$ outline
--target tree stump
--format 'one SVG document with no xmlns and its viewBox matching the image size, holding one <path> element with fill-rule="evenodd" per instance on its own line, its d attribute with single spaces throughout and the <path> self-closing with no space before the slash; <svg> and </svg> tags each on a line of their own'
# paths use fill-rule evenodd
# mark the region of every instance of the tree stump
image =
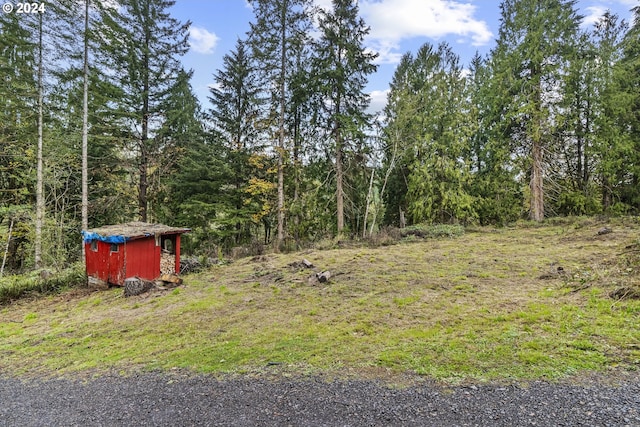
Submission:
<svg viewBox="0 0 640 427">
<path fill-rule="evenodd" d="M 124 284 L 124 296 L 128 297 L 142 294 L 149 291 L 154 285 L 154 283 L 149 281 L 144 280 L 137 277 L 133 277 L 125 279 Z"/>
<path fill-rule="evenodd" d="M 328 282 L 331 276 L 331 275 L 330 271 L 323 271 L 325 272 L 317 273 L 316 272 L 316 277 L 319 283 L 324 283 Z"/>
<path fill-rule="evenodd" d="M 604 227 L 599 230 L 598 229 L 597 235 L 604 235 L 612 233 L 614 231 L 610 228 L 608 227 Z"/>
</svg>

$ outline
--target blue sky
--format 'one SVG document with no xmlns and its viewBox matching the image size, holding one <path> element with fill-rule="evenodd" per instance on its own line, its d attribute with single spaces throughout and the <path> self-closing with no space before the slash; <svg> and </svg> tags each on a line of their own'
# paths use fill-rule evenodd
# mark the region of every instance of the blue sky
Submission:
<svg viewBox="0 0 640 427">
<path fill-rule="evenodd" d="M 379 53 L 377 74 L 371 76 L 367 89 L 372 97 L 371 111 L 381 110 L 385 103 L 388 86 L 401 55 L 409 51 L 414 52 L 426 41 L 436 45 L 442 41 L 448 42 L 460 57 L 465 67 L 476 51 L 484 55 L 493 47 L 498 33 L 500 15 L 499 0 L 359 0 L 360 13 L 371 30 L 365 46 Z M 222 57 L 233 49 L 238 38 L 244 39 L 254 15 L 246 0 L 178 0 L 170 13 L 181 21 L 191 20 L 190 39 L 191 49 L 183 59 L 185 68 L 194 70 L 192 85 L 205 110 L 211 107 L 207 99 L 209 85 L 213 83 L 213 74 L 222 66 Z M 579 0 L 578 5 L 579 13 L 585 17 L 583 25 L 589 26 L 608 9 L 628 21 L 631 17 L 630 8 L 640 5 L 640 0 Z M 329 7 L 332 0 L 314 0 L 318 6 Z"/>
</svg>

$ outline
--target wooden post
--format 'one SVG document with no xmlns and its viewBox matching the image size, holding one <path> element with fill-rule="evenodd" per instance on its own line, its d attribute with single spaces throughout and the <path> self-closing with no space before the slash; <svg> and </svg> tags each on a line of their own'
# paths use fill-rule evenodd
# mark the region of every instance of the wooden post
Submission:
<svg viewBox="0 0 640 427">
<path fill-rule="evenodd" d="M 175 238 L 174 250 L 175 258 L 175 271 L 176 275 L 181 273 L 180 268 L 180 243 L 181 235 L 176 233 Z"/>
</svg>

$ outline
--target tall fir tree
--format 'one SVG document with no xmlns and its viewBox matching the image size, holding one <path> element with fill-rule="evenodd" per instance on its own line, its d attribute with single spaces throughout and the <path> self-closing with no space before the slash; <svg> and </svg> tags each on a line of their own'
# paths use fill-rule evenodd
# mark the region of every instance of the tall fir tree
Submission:
<svg viewBox="0 0 640 427">
<path fill-rule="evenodd" d="M 265 103 L 261 99 L 262 89 L 257 80 L 256 66 L 244 41 L 238 40 L 235 49 L 223 57 L 223 67 L 214 74 L 215 86 L 211 88 L 209 99 L 212 105 L 210 112 L 212 131 L 210 138 L 212 142 L 220 144 L 227 171 L 226 178 L 228 185 L 221 186 L 218 195 L 220 208 L 216 221 L 222 226 L 220 231 L 226 247 L 232 244 L 246 244 L 250 239 L 254 219 L 265 220 L 269 213 L 265 212 L 264 218 L 259 213 L 264 211 L 257 200 L 253 200 L 248 190 L 251 180 L 256 175 L 250 160 L 253 155 L 262 155 L 263 149 L 259 133 L 260 124 L 264 119 L 261 105 Z"/>
<path fill-rule="evenodd" d="M 353 151 L 362 146 L 366 138 L 365 131 L 370 123 L 371 117 L 366 111 L 371 99 L 364 91 L 369 75 L 376 71 L 377 67 L 374 63 L 376 55 L 364 48 L 364 38 L 369 32 L 369 28 L 358 14 L 359 9 L 357 3 L 350 0 L 333 0 L 331 11 L 322 10 L 318 19 L 320 35 L 315 47 L 316 62 L 314 68 L 314 78 L 318 80 L 316 85 L 325 105 L 324 119 L 329 133 L 328 137 L 333 145 L 333 158 L 335 170 L 336 194 L 336 230 L 339 235 L 345 230 L 345 166 L 347 151 L 350 147 Z"/>
<path fill-rule="evenodd" d="M 406 199 L 408 178 L 410 173 L 409 166 L 414 163 L 415 151 L 412 147 L 415 141 L 412 117 L 416 114 L 416 109 L 412 96 L 412 81 L 414 57 L 409 53 L 404 53 L 392 78 L 384 112 L 385 121 L 384 128 L 384 168 L 387 179 L 387 191 L 382 194 L 385 206 L 384 217 L 384 223 L 399 226 L 404 226 L 404 216 L 407 211 L 407 203 Z"/>
<path fill-rule="evenodd" d="M 285 163 L 288 157 L 286 126 L 288 112 L 287 107 L 290 97 L 288 86 L 291 76 L 295 69 L 291 63 L 289 54 L 295 46 L 305 42 L 311 25 L 309 10 L 311 4 L 310 0 L 251 0 L 256 18 L 256 22 L 251 24 L 251 29 L 249 33 L 249 42 L 253 51 L 253 55 L 260 64 L 261 76 L 270 93 L 269 117 L 272 119 L 270 136 L 276 141 L 275 148 L 277 159 L 277 231 L 275 248 L 280 248 L 284 242 L 285 234 L 286 211 L 285 200 Z"/>
<path fill-rule="evenodd" d="M 157 148 L 156 166 L 150 175 L 151 179 L 150 185 L 153 214 L 155 218 L 162 222 L 172 221 L 175 208 L 171 202 L 174 196 L 171 192 L 171 181 L 179 166 L 181 158 L 186 155 L 190 145 L 202 141 L 205 133 L 203 124 L 204 118 L 199 101 L 193 92 L 190 82 L 193 73 L 181 69 L 178 73 L 173 86 L 169 90 L 167 97 L 163 104 L 164 118 L 160 128 L 154 133 L 154 143 Z"/>
<path fill-rule="evenodd" d="M 36 48 L 27 20 L 16 14 L 4 14 L 0 15 L 0 99 L 4 99 L 0 107 L 0 224 L 11 237 L 9 241 L 6 263 L 7 270 L 19 270 L 29 265 L 34 255 L 30 249 L 31 241 L 33 197 L 34 192 L 36 153 L 33 144 L 36 127 L 36 77 L 35 73 L 37 57 Z"/>
<path fill-rule="evenodd" d="M 318 139 L 318 131 L 313 125 L 313 119 L 318 112 L 317 106 L 321 104 L 317 92 L 313 86 L 313 80 L 308 78 L 312 71 L 312 59 L 311 44 L 305 36 L 292 45 L 290 51 L 291 72 L 288 85 L 289 99 L 286 106 L 286 131 L 291 141 L 291 148 L 289 172 L 285 178 L 285 192 L 287 200 L 290 200 L 287 211 L 289 216 L 288 230 L 299 246 L 305 232 L 304 217 L 309 215 L 313 217 L 316 213 L 310 212 L 305 202 L 304 192 L 311 191 L 313 187 L 305 173 L 304 159 L 310 157 Z"/>
<path fill-rule="evenodd" d="M 403 144 L 401 154 L 397 157 L 399 171 L 404 170 L 406 186 L 405 200 L 410 222 L 443 222 L 474 221 L 473 197 L 468 194 L 469 166 L 463 161 L 464 145 L 468 137 L 466 130 L 468 104 L 465 95 L 465 83 L 458 57 L 447 44 L 441 44 L 436 50 L 428 43 L 421 47 L 414 58 L 405 57 L 401 76 L 401 89 L 397 91 L 397 79 L 393 91 L 395 111 L 387 110 L 391 114 L 390 131 L 401 131 Z"/>
<path fill-rule="evenodd" d="M 122 0 L 120 9 L 107 8 L 104 17 L 103 37 L 106 56 L 106 64 L 109 68 L 108 76 L 120 92 L 117 97 L 118 114 L 124 129 L 128 132 L 129 148 L 135 155 L 135 180 L 137 184 L 138 213 L 140 221 L 147 221 L 150 183 L 149 178 L 150 171 L 160 162 L 162 148 L 155 137 L 155 131 L 161 127 L 166 111 L 166 101 L 182 69 L 178 59 L 188 51 L 188 30 L 191 22 L 182 23 L 171 16 L 168 10 L 176 3 L 172 0 Z"/>
<path fill-rule="evenodd" d="M 570 48 L 569 42 L 577 37 L 579 20 L 575 10 L 575 0 L 506 0 L 501 3 L 501 23 L 496 47 L 492 52 L 494 78 L 502 85 L 500 101 L 506 105 L 504 119 L 506 138 L 513 144 L 514 154 L 521 159 L 529 178 L 529 217 L 536 222 L 545 218 L 545 177 L 549 177 L 545 162 L 545 154 L 549 155 L 557 148 L 554 134 L 555 118 L 563 90 L 561 78 L 566 69 L 569 58 Z"/>
<path fill-rule="evenodd" d="M 481 224 L 504 224 L 515 220 L 522 215 L 521 200 L 522 196 L 516 177 L 520 172 L 511 161 L 510 145 L 503 142 L 501 122 L 502 117 L 501 103 L 495 98 L 500 96 L 499 82 L 492 79 L 492 70 L 489 62 L 476 53 L 470 63 L 469 74 L 466 78 L 466 95 L 469 105 L 466 115 L 467 141 L 463 156 L 470 168 L 471 178 L 469 194 L 475 198 L 474 208 Z"/>
<path fill-rule="evenodd" d="M 614 71 L 614 78 L 617 91 L 611 111 L 619 119 L 616 126 L 619 130 L 619 137 L 613 147 L 604 172 L 610 177 L 608 181 L 611 199 L 610 208 L 615 213 L 637 213 L 640 209 L 640 5 L 633 9 L 634 15 L 632 24 L 622 41 L 622 55 Z M 614 207 L 617 202 L 618 208 Z"/>
<path fill-rule="evenodd" d="M 30 165 L 35 164 L 34 150 L 27 145 L 28 138 L 35 132 L 35 110 L 36 78 L 35 74 L 37 57 L 35 44 L 31 38 L 31 31 L 17 14 L 0 14 L 0 98 L 4 100 L 0 108 L 0 208 L 30 204 L 30 189 L 33 178 L 31 173 L 35 169 Z"/>
<path fill-rule="evenodd" d="M 620 95 L 614 79 L 614 70 L 621 57 L 621 40 L 627 25 L 607 10 L 592 29 L 583 33 L 572 48 L 571 62 L 565 79 L 566 85 L 564 100 L 564 108 L 559 121 L 562 125 L 559 132 L 565 141 L 562 155 L 557 157 L 565 162 L 564 168 L 569 181 L 564 187 L 556 202 L 558 214 L 593 214 L 609 210 L 610 204 L 611 185 L 617 179 L 607 173 L 613 157 L 620 157 L 616 148 L 621 140 L 620 129 L 616 124 L 620 115 L 618 111 Z"/>
</svg>

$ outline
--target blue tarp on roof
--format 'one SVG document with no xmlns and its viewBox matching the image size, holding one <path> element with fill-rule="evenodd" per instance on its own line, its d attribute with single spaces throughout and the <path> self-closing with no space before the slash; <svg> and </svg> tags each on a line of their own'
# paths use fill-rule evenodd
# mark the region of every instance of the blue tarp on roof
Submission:
<svg viewBox="0 0 640 427">
<path fill-rule="evenodd" d="M 126 242 L 128 238 L 122 235 L 117 235 L 103 236 L 97 233 L 83 230 L 82 232 L 84 243 L 89 243 L 96 240 L 108 243 L 119 244 Z"/>
<path fill-rule="evenodd" d="M 135 239 L 170 234 L 179 234 L 189 232 L 189 229 L 183 228 L 170 227 L 162 224 L 154 224 L 142 222 L 130 222 L 121 224 L 109 225 L 89 230 L 83 230 L 82 233 L 84 242 L 89 243 L 96 240 L 108 243 L 119 244 L 127 242 Z"/>
</svg>

